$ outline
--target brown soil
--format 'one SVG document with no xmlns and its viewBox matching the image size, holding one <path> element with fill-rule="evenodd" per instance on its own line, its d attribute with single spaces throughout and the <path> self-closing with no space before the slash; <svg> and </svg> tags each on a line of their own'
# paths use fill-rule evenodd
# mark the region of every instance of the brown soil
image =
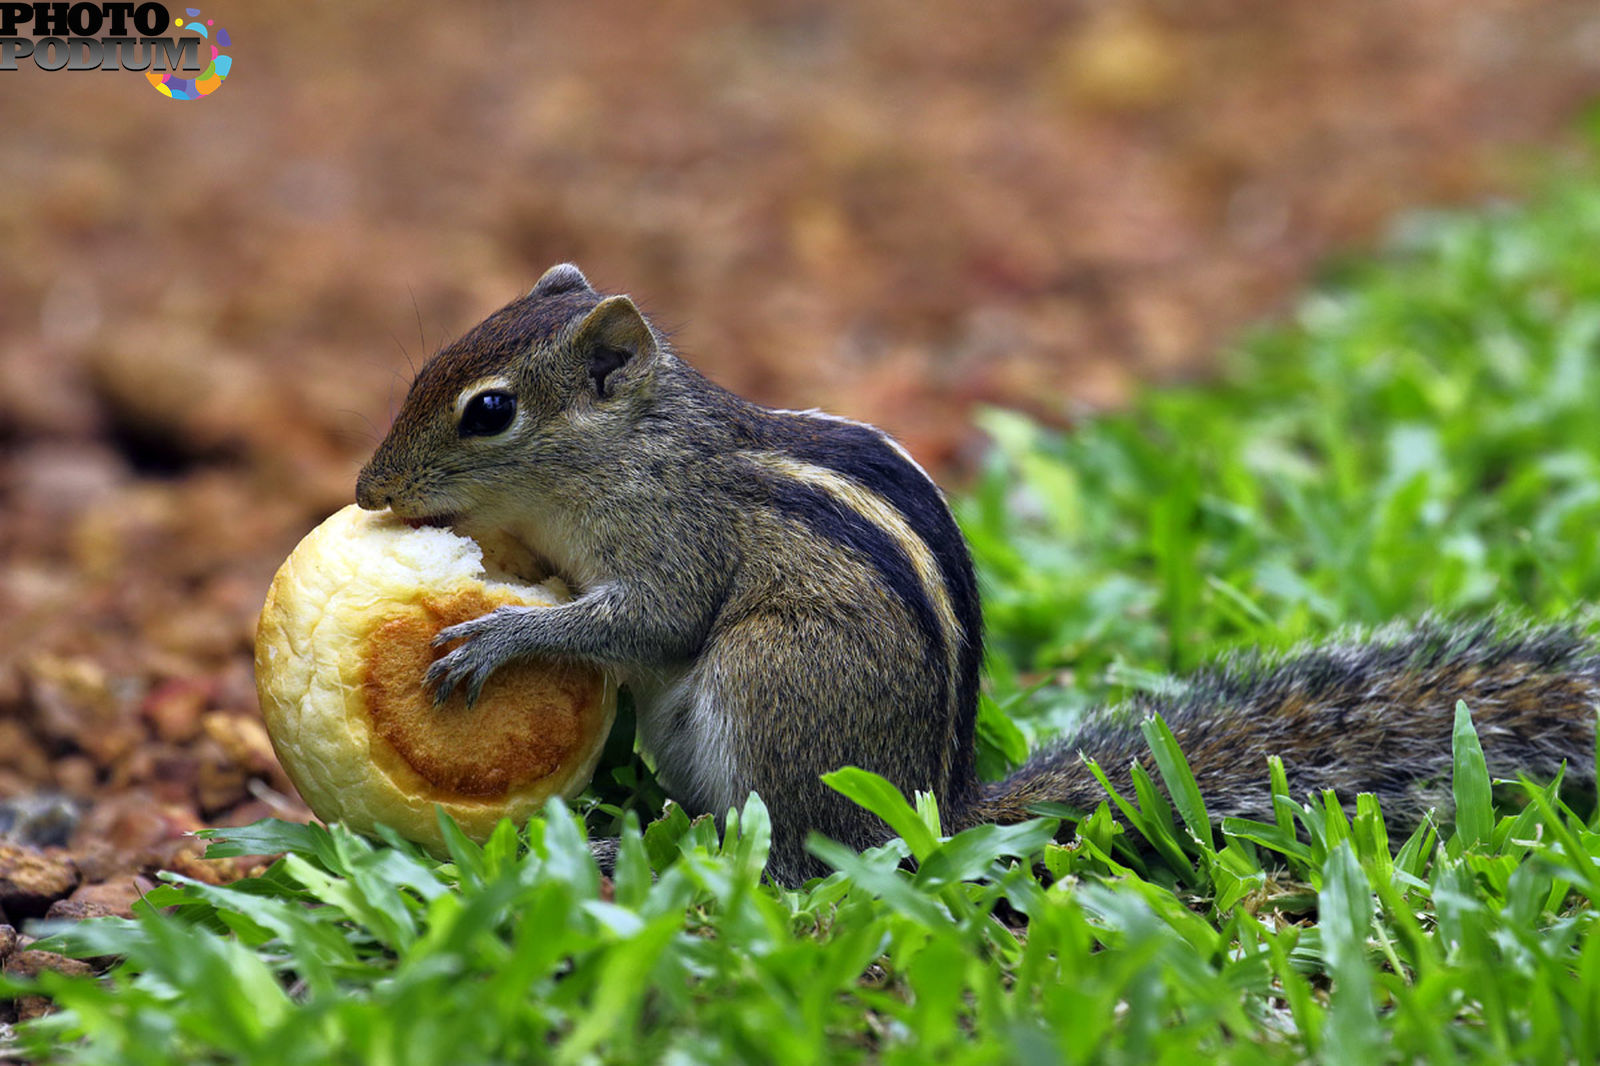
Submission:
<svg viewBox="0 0 1600 1066">
<path fill-rule="evenodd" d="M 1600 90 L 1600 10 L 1589 0 L 1063 2 L 938 0 L 868 4 L 727 0 L 562 5 L 226 4 L 205 11 L 232 31 L 235 72 L 215 96 L 187 104 L 164 99 L 130 72 L 0 72 L 0 795 L 36 827 L 10 835 L 70 843 L 47 857 L 88 887 L 162 865 L 200 872 L 186 829 L 300 810 L 260 728 L 249 671 L 252 625 L 271 574 L 304 530 L 342 503 L 417 360 L 529 285 L 549 263 L 573 258 L 603 287 L 633 292 L 712 376 L 755 398 L 792 407 L 815 404 L 886 425 L 947 478 L 974 454 L 968 414 L 976 402 L 1014 404 L 1051 420 L 1123 402 L 1136 381 L 1202 374 L 1219 339 L 1279 305 L 1328 250 L 1366 244 L 1406 205 L 1469 202 L 1516 187 L 1572 139 L 1573 118 Z M 86 813 L 75 823 L 37 796 L 71 796 Z"/>
</svg>

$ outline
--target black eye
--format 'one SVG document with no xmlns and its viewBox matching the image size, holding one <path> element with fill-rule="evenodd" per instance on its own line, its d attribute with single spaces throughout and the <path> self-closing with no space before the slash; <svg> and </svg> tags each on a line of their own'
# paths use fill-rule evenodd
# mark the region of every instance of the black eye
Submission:
<svg viewBox="0 0 1600 1066">
<path fill-rule="evenodd" d="M 475 396 L 464 406 L 459 426 L 460 436 L 491 436 L 502 432 L 510 426 L 516 414 L 516 399 L 513 394 L 503 391 L 488 391 Z"/>
</svg>

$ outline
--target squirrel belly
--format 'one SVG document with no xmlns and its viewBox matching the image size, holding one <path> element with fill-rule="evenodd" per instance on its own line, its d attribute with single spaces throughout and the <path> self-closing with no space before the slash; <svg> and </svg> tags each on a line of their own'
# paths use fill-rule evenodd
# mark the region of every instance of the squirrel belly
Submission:
<svg viewBox="0 0 1600 1066">
<path fill-rule="evenodd" d="M 356 482 L 358 503 L 409 517 L 510 534 L 548 560 L 578 593 L 568 604 L 534 611 L 502 609 L 444 631 L 441 638 L 461 642 L 428 671 L 437 703 L 460 691 L 470 703 L 493 670 L 516 658 L 550 656 L 604 666 L 633 690 L 641 744 L 654 755 L 663 786 L 689 810 L 721 816 L 755 790 L 772 816 L 771 876 L 788 884 L 825 871 L 803 848 L 812 830 L 860 848 L 887 837 L 883 823 L 820 783 L 820 775 L 849 764 L 878 772 L 906 793 L 931 791 L 951 827 L 1032 817 L 1029 806 L 1048 800 L 1090 809 L 1105 797 L 1077 754 L 1092 754 L 1117 783 L 1146 751 L 1136 721 L 1159 711 L 1185 749 L 1212 814 L 1271 818 L 1265 756 L 1282 755 L 1296 794 L 1319 788 L 1379 793 L 1386 813 L 1416 814 L 1448 792 L 1453 708 L 1461 698 L 1473 709 L 1492 772 L 1552 776 L 1564 759 L 1570 778 L 1591 777 L 1600 652 L 1572 630 L 1552 628 L 1498 634 L 1493 625 L 1458 630 L 1437 622 L 1271 660 L 1243 659 L 1200 674 L 1178 695 L 1142 698 L 1097 718 L 999 784 L 979 785 L 974 751 L 982 620 L 970 554 L 939 488 L 897 443 L 874 427 L 817 412 L 770 410 L 717 387 L 684 362 L 627 297 L 598 294 L 575 266 L 564 265 L 429 360 L 416 375 L 395 422 Z"/>
</svg>

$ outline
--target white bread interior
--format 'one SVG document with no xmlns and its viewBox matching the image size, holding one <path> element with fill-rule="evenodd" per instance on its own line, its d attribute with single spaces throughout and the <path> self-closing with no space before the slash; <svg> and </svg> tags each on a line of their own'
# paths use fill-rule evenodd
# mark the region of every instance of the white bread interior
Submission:
<svg viewBox="0 0 1600 1066">
<path fill-rule="evenodd" d="M 444 845 L 433 806 L 443 807 L 472 839 L 484 840 L 502 816 L 525 822 L 553 795 L 571 797 L 587 786 L 615 714 L 615 684 L 600 671 L 584 666 L 546 662 L 513 663 L 495 672 L 470 712 L 459 694 L 435 709 L 421 677 L 437 654 L 430 641 L 439 630 L 502 605 L 553 607 L 569 597 L 559 581 L 536 584 L 519 582 L 486 565 L 479 543 L 444 528 L 410 526 L 387 512 L 367 512 L 351 504 L 306 535 L 277 573 L 262 610 L 256 638 L 256 679 L 263 715 L 279 759 L 316 816 L 369 833 L 380 823 L 438 852 Z"/>
</svg>

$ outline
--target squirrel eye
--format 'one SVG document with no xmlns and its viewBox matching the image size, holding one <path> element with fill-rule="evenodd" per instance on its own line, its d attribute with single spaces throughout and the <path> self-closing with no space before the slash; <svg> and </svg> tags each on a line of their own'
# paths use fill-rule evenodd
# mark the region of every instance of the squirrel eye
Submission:
<svg viewBox="0 0 1600 1066">
<path fill-rule="evenodd" d="M 477 395 L 467 402 L 462 412 L 459 427 L 460 436 L 491 436 L 503 432 L 511 425 L 516 413 L 516 399 L 513 394 L 503 391 L 488 391 Z"/>
</svg>

